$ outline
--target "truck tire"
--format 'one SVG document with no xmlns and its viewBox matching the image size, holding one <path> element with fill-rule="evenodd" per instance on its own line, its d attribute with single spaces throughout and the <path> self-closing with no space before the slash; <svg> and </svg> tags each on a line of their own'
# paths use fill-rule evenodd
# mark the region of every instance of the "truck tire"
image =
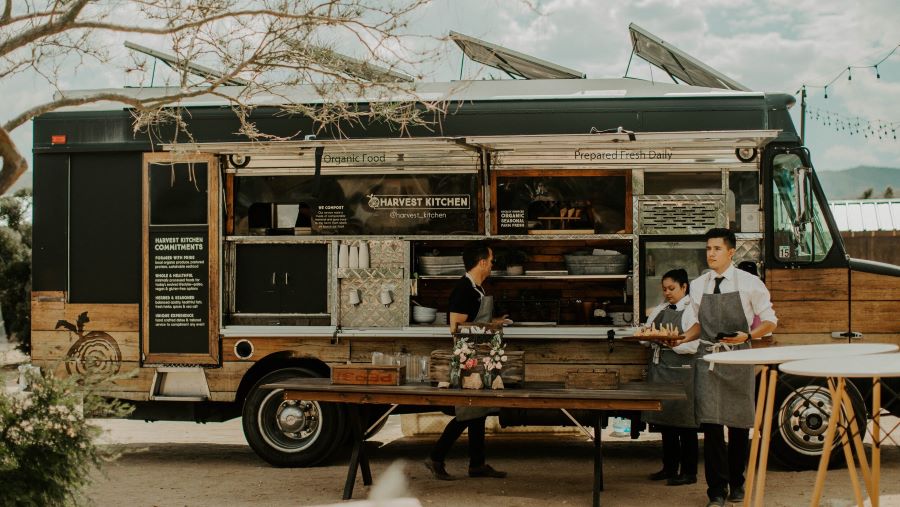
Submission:
<svg viewBox="0 0 900 507">
<path fill-rule="evenodd" d="M 773 414 L 770 454 L 774 461 L 786 469 L 798 471 L 805 470 L 813 470 L 818 467 L 823 448 L 826 429 L 831 414 L 832 400 L 824 379 L 812 379 L 780 374 L 776 391 L 775 410 Z M 864 402 L 855 387 L 848 383 L 848 389 L 853 405 L 858 427 L 865 431 L 867 419 Z M 842 467 L 846 463 L 839 439 L 832 450 L 831 467 Z"/>
<path fill-rule="evenodd" d="M 294 367 L 277 370 L 266 375 L 253 386 L 246 397 L 242 413 L 242 424 L 246 440 L 259 457 L 276 467 L 304 467 L 318 465 L 333 455 L 345 436 L 347 418 L 344 410 L 338 404 L 310 401 L 282 400 L 283 390 L 262 389 L 263 385 L 300 377 L 319 377 L 316 373 L 307 369 Z"/>
</svg>

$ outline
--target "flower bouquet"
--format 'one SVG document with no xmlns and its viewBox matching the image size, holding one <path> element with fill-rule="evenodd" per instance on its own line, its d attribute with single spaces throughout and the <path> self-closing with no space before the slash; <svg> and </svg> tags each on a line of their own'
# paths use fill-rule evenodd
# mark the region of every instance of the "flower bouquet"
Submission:
<svg viewBox="0 0 900 507">
<path fill-rule="evenodd" d="M 508 359 L 506 355 L 502 338 L 502 334 L 498 332 L 493 335 L 490 342 L 490 349 L 487 355 L 482 358 L 482 362 L 484 367 L 483 379 L 484 387 L 492 389 L 503 389 L 503 382 L 500 374 L 504 364 Z"/>
<path fill-rule="evenodd" d="M 475 349 L 474 345 L 467 337 L 461 336 L 456 339 L 450 362 L 450 387 L 457 388 L 461 387 L 461 378 L 473 370 L 477 366 L 477 362 L 475 358 Z"/>
</svg>

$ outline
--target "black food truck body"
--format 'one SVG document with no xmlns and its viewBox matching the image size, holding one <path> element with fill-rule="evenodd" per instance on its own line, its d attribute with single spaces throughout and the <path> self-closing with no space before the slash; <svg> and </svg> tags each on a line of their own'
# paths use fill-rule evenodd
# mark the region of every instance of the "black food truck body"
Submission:
<svg viewBox="0 0 900 507">
<path fill-rule="evenodd" d="M 518 323 L 505 331 L 510 348 L 524 350 L 526 381 L 564 381 L 571 370 L 599 367 L 616 369 L 622 382 L 644 378 L 647 352 L 637 344 L 615 341 L 660 301 L 659 280 L 666 270 L 683 266 L 693 278 L 705 268 L 703 231 L 719 225 L 738 231 L 737 261 L 753 261 L 770 289 L 780 324 L 772 340 L 780 345 L 855 341 L 900 343 L 900 267 L 848 259 L 814 171 L 787 112 L 795 100 L 789 95 L 734 91 L 624 79 L 415 83 L 419 95 L 447 99 L 450 111 L 433 126 L 400 135 L 381 124 L 345 125 L 340 140 L 305 120 L 261 106 L 251 115 L 264 131 L 278 135 L 317 133 L 317 139 L 261 143 L 242 139 L 232 110 L 203 100 L 182 103 L 192 140 L 158 145 L 167 133 L 133 135 L 128 109 L 98 106 L 44 114 L 34 120 L 34 265 L 32 319 L 33 361 L 46 369 L 138 371 L 137 377 L 117 381 L 107 394 L 136 403 L 135 418 L 213 421 L 242 416 L 247 440 L 259 455 L 274 464 L 304 466 L 325 460 L 343 442 L 346 416 L 339 404 L 283 401 L 281 394 L 258 386 L 296 376 L 328 377 L 332 364 L 369 363 L 378 354 L 424 356 L 451 344 L 441 315 L 429 323 L 413 307 L 422 305 L 445 312 L 450 287 L 462 273 L 458 258 L 463 245 L 475 239 L 493 239 L 499 270 L 487 281 L 499 307 Z M 802 468 L 816 463 L 827 412 L 806 402 L 812 396 L 828 402 L 827 390 L 804 383 L 780 388 L 773 454 L 788 465 Z M 509 410 L 500 415 L 503 425 L 566 423 L 548 412 Z M 342 257 L 350 250 L 368 250 L 368 267 L 353 267 Z M 75 323 L 83 313 L 89 318 L 77 334 L 57 327 L 59 320 Z M 311 88 L 298 90 L 296 101 L 318 102 Z M 866 414 L 866 396 L 857 393 L 860 415 Z M 125 93 L 162 93 L 146 88 Z"/>
</svg>

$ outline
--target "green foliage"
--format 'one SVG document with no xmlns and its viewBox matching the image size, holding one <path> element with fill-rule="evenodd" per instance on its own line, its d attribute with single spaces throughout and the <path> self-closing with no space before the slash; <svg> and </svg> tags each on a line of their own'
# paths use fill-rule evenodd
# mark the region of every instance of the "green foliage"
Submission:
<svg viewBox="0 0 900 507">
<path fill-rule="evenodd" d="M 3 315 L 7 335 L 17 338 L 23 351 L 28 352 L 30 348 L 30 293 L 32 242 L 32 225 L 28 218 L 29 211 L 32 205 L 32 193 L 30 188 L 18 190 L 13 196 L 0 197 L 0 311 Z"/>
<path fill-rule="evenodd" d="M 73 376 L 58 378 L 51 375 L 43 376 L 36 372 L 28 372 L 32 391 L 11 394 L 0 390 L 0 485 L 0 505 L 39 506 L 73 505 L 81 501 L 80 490 L 90 482 L 90 470 L 119 455 L 115 448 L 96 444 L 102 429 L 89 423 L 86 417 L 126 417 L 132 409 L 121 402 L 104 399 L 95 393 L 111 379 L 91 376 Z"/>
</svg>

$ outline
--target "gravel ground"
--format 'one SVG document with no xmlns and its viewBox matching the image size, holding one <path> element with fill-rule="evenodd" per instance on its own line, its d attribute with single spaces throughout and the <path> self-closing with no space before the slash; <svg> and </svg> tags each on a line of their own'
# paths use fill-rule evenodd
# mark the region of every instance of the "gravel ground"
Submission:
<svg viewBox="0 0 900 507">
<path fill-rule="evenodd" d="M 276 469 L 262 462 L 245 443 L 239 420 L 201 425 L 192 423 L 97 420 L 106 431 L 102 442 L 120 445 L 126 454 L 96 474 L 86 493 L 96 506 L 289 506 L 339 503 L 346 474 L 346 454 L 323 466 L 304 469 Z M 421 464 L 435 438 L 403 437 L 398 417 L 392 416 L 386 427 L 368 443 L 376 485 L 385 468 L 398 461 L 404 461 L 408 495 L 418 498 L 424 506 L 459 506 L 482 505 L 503 506 L 590 505 L 592 477 L 592 445 L 583 437 L 571 435 L 488 435 L 488 461 L 497 468 L 510 472 L 506 480 L 463 478 L 466 467 L 464 437 L 454 449 L 448 461 L 448 471 L 461 479 L 450 483 L 433 480 Z M 658 439 L 631 440 L 604 436 L 604 481 L 603 505 L 626 506 L 673 505 L 706 505 L 702 474 L 698 484 L 674 487 L 646 480 L 646 476 L 659 468 L 661 451 Z M 807 506 L 815 472 L 791 472 L 769 467 L 766 492 L 766 506 Z M 890 442 L 882 447 L 881 505 L 900 507 L 900 448 Z M 847 469 L 830 470 L 823 504 L 834 507 L 854 505 Z M 358 477 L 354 498 L 364 498 L 369 490 Z M 14 370 L 8 366 L 0 371 L 7 385 L 15 379 Z M 884 427 L 893 427 L 899 422 L 896 418 L 885 418 Z M 894 439 L 900 439 L 900 429 L 895 430 Z"/>
<path fill-rule="evenodd" d="M 243 441 L 239 421 L 202 425 L 169 422 L 148 424 L 136 421 L 101 421 L 108 430 L 106 441 L 124 444 L 127 454 L 105 468 L 105 478 L 99 474 L 87 493 L 98 505 L 121 505 L 124 497 L 132 506 L 309 505 L 338 503 L 346 474 L 346 455 L 329 465 L 305 469 L 276 469 L 259 460 Z M 369 447 L 375 481 L 392 462 L 405 459 L 409 493 L 425 505 L 448 506 L 480 504 L 502 506 L 591 505 L 592 445 L 583 438 L 570 435 L 488 436 L 488 462 L 510 474 L 505 480 L 464 478 L 450 483 L 433 480 L 421 464 L 434 439 L 402 436 L 398 418 L 393 417 L 382 432 L 375 436 Z M 606 437 L 603 505 L 628 506 L 667 505 L 706 505 L 702 475 L 698 484 L 671 488 L 644 478 L 660 467 L 660 442 Z M 808 505 L 815 472 L 789 472 L 772 468 L 767 477 L 766 505 L 779 506 Z M 882 505 L 900 505 L 900 448 L 893 445 L 883 447 L 881 495 L 897 495 L 883 500 Z M 852 505 L 852 491 L 846 469 L 829 471 L 824 505 L 838 506 Z M 462 440 L 455 448 L 448 462 L 449 473 L 462 477 L 467 463 Z M 358 477 L 355 498 L 364 498 L 368 491 Z"/>
</svg>

